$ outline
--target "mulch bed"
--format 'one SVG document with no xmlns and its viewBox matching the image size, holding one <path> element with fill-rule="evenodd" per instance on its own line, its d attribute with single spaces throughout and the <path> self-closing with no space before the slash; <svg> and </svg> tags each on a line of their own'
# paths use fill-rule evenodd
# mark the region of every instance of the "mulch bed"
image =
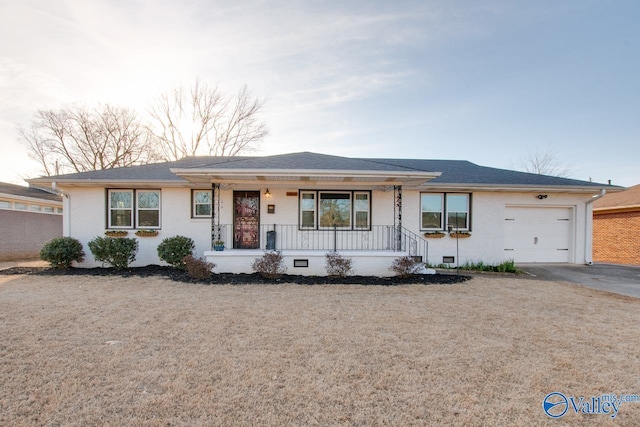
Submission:
<svg viewBox="0 0 640 427">
<path fill-rule="evenodd" d="M 338 277 L 320 276 L 283 275 L 276 279 L 266 278 L 257 273 L 247 274 L 214 273 L 209 279 L 203 280 L 192 279 L 186 272 L 165 266 L 150 265 L 150 266 L 130 268 L 122 270 L 118 270 L 111 268 L 82 268 L 56 269 L 41 267 L 14 267 L 0 271 L 0 275 L 21 275 L 25 274 L 45 276 L 109 276 L 132 277 L 165 277 L 176 281 L 200 284 L 233 284 L 237 285 L 250 284 L 268 284 L 291 283 L 306 285 L 340 284 L 380 285 L 387 286 L 405 284 L 452 284 L 459 283 L 469 280 L 470 276 L 451 274 L 414 275 L 407 277 L 400 277 L 350 276 L 343 278 Z"/>
</svg>

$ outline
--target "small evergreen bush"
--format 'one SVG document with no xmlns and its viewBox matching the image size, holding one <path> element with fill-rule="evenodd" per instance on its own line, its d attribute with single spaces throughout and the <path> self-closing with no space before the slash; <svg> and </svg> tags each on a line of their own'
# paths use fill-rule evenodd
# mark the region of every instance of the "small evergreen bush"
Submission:
<svg viewBox="0 0 640 427">
<path fill-rule="evenodd" d="M 52 268 L 56 268 L 65 269 L 70 267 L 73 261 L 82 262 L 84 259 L 85 254 L 81 242 L 74 238 L 68 237 L 57 237 L 47 242 L 41 249 L 39 255 L 42 260 L 49 262 Z"/>
<path fill-rule="evenodd" d="M 108 264 L 117 269 L 124 269 L 128 267 L 130 263 L 134 261 L 138 250 L 138 241 L 134 238 L 123 238 L 101 237 L 96 237 L 88 243 L 89 248 L 96 260 Z"/>
<path fill-rule="evenodd" d="M 200 280 L 208 279 L 211 276 L 213 268 L 215 268 L 216 264 L 208 262 L 201 258 L 196 258 L 191 255 L 188 255 L 183 258 L 183 262 L 186 268 L 187 274 L 192 278 Z"/>
<path fill-rule="evenodd" d="M 184 270 L 186 269 L 184 258 L 189 255 L 192 255 L 195 247 L 194 241 L 188 237 L 178 235 L 176 236 L 163 239 L 158 246 L 157 251 L 159 258 L 174 267 Z"/>
<path fill-rule="evenodd" d="M 350 275 L 352 271 L 353 262 L 350 258 L 345 258 L 336 252 L 328 252 L 325 256 L 325 267 L 327 271 L 328 276 L 339 277 L 346 277 Z"/>
<path fill-rule="evenodd" d="M 253 270 L 258 273 L 267 278 L 274 279 L 279 277 L 286 272 L 287 268 L 284 265 L 284 258 L 279 251 L 264 252 L 266 253 L 260 258 L 256 258 L 252 265 Z"/>
<path fill-rule="evenodd" d="M 411 256 L 402 256 L 404 257 L 399 257 L 394 260 L 390 269 L 395 272 L 396 275 L 400 277 L 407 277 L 417 273 L 423 265 Z"/>
</svg>

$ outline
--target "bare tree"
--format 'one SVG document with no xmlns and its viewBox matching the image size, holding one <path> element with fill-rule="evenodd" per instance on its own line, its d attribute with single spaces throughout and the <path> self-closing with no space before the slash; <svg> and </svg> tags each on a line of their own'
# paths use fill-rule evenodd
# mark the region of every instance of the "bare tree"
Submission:
<svg viewBox="0 0 640 427">
<path fill-rule="evenodd" d="M 535 174 L 555 176 L 560 177 L 568 177 L 570 174 L 570 169 L 559 163 L 555 154 L 552 149 L 549 148 L 544 151 L 536 151 L 528 150 L 526 158 L 521 159 L 521 166 L 524 171 Z"/>
<path fill-rule="evenodd" d="M 19 132 L 30 152 L 30 156 L 40 163 L 46 176 L 70 172 L 81 172 L 150 163 L 158 159 L 152 143 L 153 139 L 134 111 L 124 108 L 105 105 L 91 110 L 81 106 L 70 106 L 55 110 L 38 110 L 29 129 L 19 129 Z"/>
<path fill-rule="evenodd" d="M 221 156 L 232 156 L 254 150 L 267 133 L 266 125 L 258 118 L 264 105 L 264 101 L 253 97 L 245 86 L 233 97 L 225 96 L 217 87 L 210 87 L 197 80 L 188 91 L 181 87 L 160 95 L 150 110 L 152 121 L 151 131 L 159 141 L 159 147 L 164 160 L 177 160 L 184 157 L 202 154 Z"/>
</svg>

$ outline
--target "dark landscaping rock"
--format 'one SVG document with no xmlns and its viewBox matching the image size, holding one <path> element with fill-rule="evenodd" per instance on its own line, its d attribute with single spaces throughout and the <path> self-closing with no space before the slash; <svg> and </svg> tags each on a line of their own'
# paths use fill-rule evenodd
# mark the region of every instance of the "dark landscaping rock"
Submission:
<svg viewBox="0 0 640 427">
<path fill-rule="evenodd" d="M 276 279 L 265 278 L 257 273 L 247 274 L 215 273 L 207 280 L 196 280 L 189 277 L 186 272 L 167 266 L 149 265 L 151 266 L 129 268 L 121 270 L 110 268 L 80 268 L 58 269 L 39 267 L 14 267 L 0 271 L 0 275 L 21 275 L 26 274 L 46 276 L 58 276 L 62 275 L 75 276 L 109 276 L 132 277 L 165 277 L 177 281 L 198 284 L 232 284 L 236 285 L 251 284 L 276 284 L 291 283 L 305 285 L 344 284 L 390 286 L 404 284 L 450 284 L 459 283 L 469 280 L 470 276 L 451 274 L 418 274 L 407 277 L 396 277 L 354 276 L 343 277 L 284 275 Z"/>
</svg>

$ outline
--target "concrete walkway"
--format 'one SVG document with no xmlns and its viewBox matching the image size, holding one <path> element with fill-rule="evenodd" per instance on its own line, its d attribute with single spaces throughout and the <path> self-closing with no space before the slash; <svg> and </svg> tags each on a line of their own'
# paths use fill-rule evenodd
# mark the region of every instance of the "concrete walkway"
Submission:
<svg viewBox="0 0 640 427">
<path fill-rule="evenodd" d="M 522 264 L 517 266 L 531 277 L 540 280 L 561 281 L 565 281 L 601 290 L 639 298 L 640 298 L 640 267 L 623 265 L 601 264 L 594 264 L 590 266 L 583 265 L 563 264 Z"/>
</svg>

